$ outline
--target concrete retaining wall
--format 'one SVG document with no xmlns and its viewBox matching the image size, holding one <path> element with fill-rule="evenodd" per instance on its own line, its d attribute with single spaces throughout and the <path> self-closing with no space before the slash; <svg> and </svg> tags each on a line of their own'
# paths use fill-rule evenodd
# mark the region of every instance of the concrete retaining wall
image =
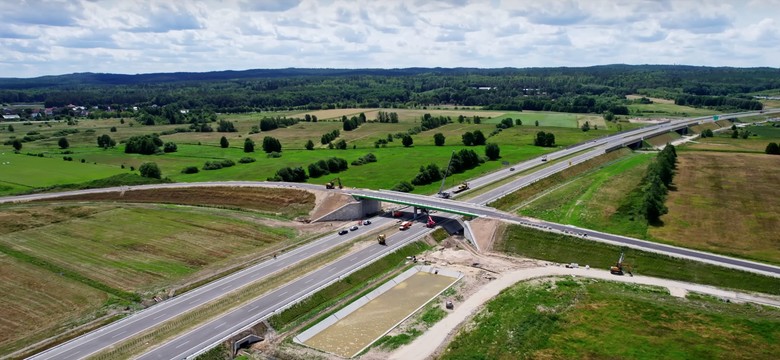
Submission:
<svg viewBox="0 0 780 360">
<path fill-rule="evenodd" d="M 313 220 L 313 222 L 326 221 L 342 221 L 363 219 L 369 215 L 375 214 L 381 212 L 381 202 L 376 200 L 365 199 L 358 201 L 349 203 L 336 210 L 317 219 Z"/>
<path fill-rule="evenodd" d="M 353 312 L 367 303 L 419 272 L 426 272 L 454 278 L 452 284 L 463 278 L 463 274 L 459 272 L 433 266 L 427 266 L 419 265 L 411 268 L 380 286 L 374 290 L 343 308 L 334 314 L 294 337 L 294 341 L 302 345 L 311 338 Z M 408 315 L 410 316 L 419 310 L 419 308 Z M 433 296 L 432 299 L 439 295 L 441 292 Z M 426 305 L 424 303 L 421 307 Z M 407 319 L 405 317 L 402 321 Z"/>
</svg>

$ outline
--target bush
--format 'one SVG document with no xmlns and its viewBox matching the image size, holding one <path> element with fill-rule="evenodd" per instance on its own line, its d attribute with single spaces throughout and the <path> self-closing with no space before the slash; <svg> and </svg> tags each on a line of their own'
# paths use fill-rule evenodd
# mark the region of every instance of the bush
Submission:
<svg viewBox="0 0 780 360">
<path fill-rule="evenodd" d="M 69 147 L 69 143 L 67 139 L 68 138 L 62 137 L 58 140 L 58 146 L 62 149 L 66 149 Z"/>
<path fill-rule="evenodd" d="M 268 178 L 269 181 L 299 182 L 305 182 L 308 178 L 305 171 L 302 167 L 295 167 L 297 168 L 289 167 L 279 169 L 274 177 Z"/>
<path fill-rule="evenodd" d="M 487 144 L 485 148 L 485 155 L 491 160 L 496 160 L 501 157 L 500 156 L 500 149 L 498 145 L 496 144 L 490 143 L 492 144 Z"/>
<path fill-rule="evenodd" d="M 199 169 L 195 166 L 187 166 L 189 167 L 185 167 L 181 172 L 181 173 L 186 174 L 191 174 L 198 173 L 199 171 Z"/>
<path fill-rule="evenodd" d="M 256 161 L 256 159 L 251 157 L 242 157 L 238 162 L 243 164 L 247 163 L 251 163 Z"/>
<path fill-rule="evenodd" d="M 337 149 L 344 150 L 347 148 L 347 144 L 345 140 L 343 139 L 341 139 L 335 143 L 335 148 Z"/>
<path fill-rule="evenodd" d="M 234 132 L 238 131 L 235 128 L 233 123 L 229 121 L 224 120 L 220 120 L 217 129 L 218 132 Z"/>
<path fill-rule="evenodd" d="M 217 170 L 222 168 L 234 166 L 235 164 L 232 160 L 226 159 L 218 161 L 208 161 L 204 164 L 203 169 L 204 170 Z"/>
<path fill-rule="evenodd" d="M 353 165 L 358 166 L 369 163 L 377 161 L 376 157 L 373 153 L 369 153 L 359 158 L 351 163 Z"/>
<path fill-rule="evenodd" d="M 411 136 L 407 134 L 402 137 L 402 143 L 404 147 L 409 147 L 413 145 L 413 140 Z"/>
<path fill-rule="evenodd" d="M 401 181 L 392 188 L 391 190 L 395 191 L 404 192 L 410 192 L 414 190 L 414 186 L 408 182 L 406 181 Z"/>
<path fill-rule="evenodd" d="M 443 175 L 443 171 L 435 164 L 430 164 L 426 167 L 421 167 L 419 172 L 411 182 L 412 184 L 417 185 L 426 185 L 431 183 L 442 179 Z"/>
<path fill-rule="evenodd" d="M 445 136 L 441 133 L 437 133 L 433 135 L 434 139 L 434 142 L 435 146 L 443 146 L 445 143 Z"/>
<path fill-rule="evenodd" d="M 114 126 L 113 125 L 110 129 L 110 132 L 116 132 L 117 130 L 118 129 Z"/>
<path fill-rule="evenodd" d="M 168 142 L 164 144 L 163 151 L 166 153 L 176 152 L 177 150 L 177 146 L 175 143 L 171 142 Z"/>
<path fill-rule="evenodd" d="M 767 154 L 776 155 L 780 155 L 780 144 L 772 142 L 767 145 L 765 152 Z"/>
<path fill-rule="evenodd" d="M 147 163 L 143 163 L 139 168 L 140 174 L 142 177 L 161 179 L 161 172 L 159 168 L 156 163 L 152 162 Z"/>
<path fill-rule="evenodd" d="M 134 136 L 128 139 L 125 144 L 125 153 L 137 153 L 147 155 L 155 154 L 160 152 L 159 147 L 164 144 L 157 134 L 148 135 Z M 101 145 L 101 138 L 103 138 L 102 142 L 103 146 L 101 147 L 106 147 L 105 139 L 112 140 L 106 134 L 98 138 L 98 145 Z"/>
<path fill-rule="evenodd" d="M 276 152 L 281 152 L 282 150 L 282 146 L 279 140 L 273 137 L 266 136 L 265 138 L 264 136 L 262 147 L 263 147 L 263 151 L 267 153 Z"/>
<path fill-rule="evenodd" d="M 281 153 L 277 152 L 271 152 L 267 154 L 268 159 L 269 158 L 279 158 L 283 155 Z"/>
<path fill-rule="evenodd" d="M 222 136 L 220 140 L 220 147 L 223 148 L 228 148 L 229 146 L 229 142 L 225 136 Z"/>
</svg>

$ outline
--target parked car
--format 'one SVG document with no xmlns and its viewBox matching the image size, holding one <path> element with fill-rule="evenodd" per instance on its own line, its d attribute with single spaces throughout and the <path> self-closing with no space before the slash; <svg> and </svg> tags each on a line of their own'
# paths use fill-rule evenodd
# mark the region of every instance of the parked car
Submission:
<svg viewBox="0 0 780 360">
<path fill-rule="evenodd" d="M 349 231 L 345 229 L 343 229 L 339 231 L 338 234 L 340 235 L 344 235 L 348 233 Z"/>
<path fill-rule="evenodd" d="M 364 220 L 363 223 L 363 225 L 370 225 L 371 223 L 371 221 L 369 220 Z"/>
<path fill-rule="evenodd" d="M 358 230 L 358 226 L 353 226 L 348 230 L 353 231 L 354 231 Z"/>
</svg>

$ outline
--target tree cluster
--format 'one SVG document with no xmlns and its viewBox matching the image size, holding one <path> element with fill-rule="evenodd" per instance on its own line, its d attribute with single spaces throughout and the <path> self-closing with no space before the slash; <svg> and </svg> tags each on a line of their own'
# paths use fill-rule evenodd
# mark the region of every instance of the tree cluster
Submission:
<svg viewBox="0 0 780 360">
<path fill-rule="evenodd" d="M 362 124 L 366 122 L 366 116 L 361 112 L 359 116 L 352 116 L 351 118 L 347 118 L 345 114 L 341 119 L 343 126 L 343 131 L 351 131 L 358 128 Z"/>
<path fill-rule="evenodd" d="M 263 144 L 262 145 L 264 152 L 268 153 L 275 152 L 281 152 L 282 150 L 282 146 L 279 140 L 273 137 L 266 136 L 263 140 Z"/>
<path fill-rule="evenodd" d="M 534 140 L 534 145 L 542 147 L 555 147 L 555 137 L 553 133 L 546 133 L 543 131 L 539 131 Z"/>
<path fill-rule="evenodd" d="M 171 142 L 166 142 L 163 146 L 163 152 L 165 153 L 169 153 L 176 152 L 177 150 L 177 146 L 175 143 Z"/>
<path fill-rule="evenodd" d="M 434 145 L 437 146 L 443 146 L 445 143 L 445 136 L 441 133 L 437 133 L 433 135 L 434 141 Z"/>
<path fill-rule="evenodd" d="M 437 116 L 435 117 L 428 113 L 425 113 L 421 120 L 421 127 L 423 131 L 433 129 L 447 124 L 452 122 L 451 118 L 447 116 L 448 117 L 442 116 Z"/>
<path fill-rule="evenodd" d="M 105 134 L 104 135 L 98 136 L 97 139 L 97 143 L 98 147 L 105 148 L 113 147 L 116 146 L 116 141 L 112 139 L 109 135 Z"/>
<path fill-rule="evenodd" d="M 125 144 L 125 153 L 136 153 L 145 155 L 149 155 L 159 153 L 160 151 L 159 147 L 163 145 L 163 141 L 159 138 L 157 134 L 148 134 L 146 135 L 139 135 L 130 137 Z M 100 138 L 98 138 L 98 145 L 101 145 Z M 103 147 L 105 147 L 105 143 L 103 143 Z"/>
<path fill-rule="evenodd" d="M 232 122 L 224 120 L 219 120 L 218 126 L 217 128 L 217 132 L 236 132 L 237 130 Z"/>
<path fill-rule="evenodd" d="M 467 132 L 462 135 L 462 141 L 464 145 L 468 146 L 472 146 L 485 145 L 486 141 L 486 138 L 483 133 L 479 130 L 475 130 L 474 132 Z"/>
<path fill-rule="evenodd" d="M 421 166 L 418 174 L 412 179 L 411 183 L 414 185 L 426 185 L 431 183 L 442 179 L 444 174 L 442 170 L 435 164 L 430 164 L 426 166 Z"/>
<path fill-rule="evenodd" d="M 308 177 L 305 171 L 302 167 L 287 167 L 280 169 L 276 172 L 275 176 L 267 178 L 270 181 L 298 182 L 306 182 Z"/>
<path fill-rule="evenodd" d="M 398 123 L 398 114 L 395 112 L 391 112 L 379 111 L 376 120 L 381 123 Z"/>
<path fill-rule="evenodd" d="M 515 124 L 511 118 L 505 118 L 500 121 L 500 123 L 496 124 L 496 127 L 500 129 L 504 129 L 513 127 Z M 516 119 L 519 123 L 516 125 L 521 125 L 522 123 L 520 119 Z"/>
<path fill-rule="evenodd" d="M 710 129 L 706 129 L 702 131 L 700 135 L 701 138 L 714 137 L 714 132 Z"/>
<path fill-rule="evenodd" d="M 283 128 L 298 123 L 302 119 L 296 118 L 290 118 L 278 116 L 276 117 L 265 117 L 260 120 L 259 127 L 261 131 L 270 131 L 281 127 Z"/>
<path fill-rule="evenodd" d="M 321 136 L 321 144 L 325 145 L 331 142 L 340 136 L 340 131 L 337 129 L 334 130 Z"/>
<path fill-rule="evenodd" d="M 311 178 L 316 178 L 333 173 L 337 173 L 348 169 L 348 164 L 345 159 L 334 157 L 324 160 L 320 160 L 314 163 L 308 165 L 308 173 Z"/>
<path fill-rule="evenodd" d="M 462 149 L 453 155 L 449 165 L 448 173 L 451 174 L 461 173 L 467 170 L 471 169 L 480 165 L 483 161 L 473 150 L 469 149 Z"/>
<path fill-rule="evenodd" d="M 765 150 L 766 155 L 767 154 L 774 155 L 780 155 L 780 146 L 779 144 L 774 142 L 770 142 L 767 146 Z"/>
<path fill-rule="evenodd" d="M 157 164 L 153 162 L 148 162 L 142 164 L 139 168 L 140 176 L 148 178 L 161 179 L 162 174 Z"/>
<path fill-rule="evenodd" d="M 414 186 L 410 183 L 407 181 L 401 181 L 392 188 L 390 189 L 394 191 L 405 192 L 410 192 L 414 190 Z"/>
<path fill-rule="evenodd" d="M 235 162 L 231 160 L 227 159 L 222 159 L 224 160 L 214 161 L 207 161 L 204 163 L 203 170 L 216 170 L 228 167 L 231 167 L 235 165 Z"/>
<path fill-rule="evenodd" d="M 370 163 L 375 162 L 377 161 L 376 157 L 373 153 L 369 153 L 365 155 L 352 162 L 351 165 L 356 166 L 358 166 Z"/>
<path fill-rule="evenodd" d="M 705 107 L 717 109 L 730 109 L 753 110 L 759 110 L 763 109 L 763 104 L 759 101 L 748 98 L 744 98 L 719 96 L 681 95 L 675 98 L 675 104 L 679 105 L 695 107 Z"/>
<path fill-rule="evenodd" d="M 666 199 L 668 188 L 671 185 L 675 171 L 677 154 L 674 145 L 668 144 L 658 155 L 654 161 L 648 167 L 647 172 L 643 180 L 642 192 L 639 213 L 643 214 L 649 222 L 657 222 L 662 215 L 666 214 L 668 210 L 664 203 Z"/>
</svg>

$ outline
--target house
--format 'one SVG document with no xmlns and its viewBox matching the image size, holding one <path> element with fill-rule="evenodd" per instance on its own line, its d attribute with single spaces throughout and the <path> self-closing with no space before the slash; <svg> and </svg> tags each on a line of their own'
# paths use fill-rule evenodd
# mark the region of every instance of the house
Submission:
<svg viewBox="0 0 780 360">
<path fill-rule="evenodd" d="M 2 115 L 3 120 L 19 120 L 21 116 L 13 114 L 15 115 Z"/>
<path fill-rule="evenodd" d="M 35 119 L 40 117 L 41 115 L 41 113 L 39 112 L 34 112 L 30 114 L 31 118 Z"/>
<path fill-rule="evenodd" d="M 47 116 L 52 116 L 54 112 L 55 108 L 53 107 L 48 107 L 50 108 L 45 108 L 44 113 Z"/>
</svg>

